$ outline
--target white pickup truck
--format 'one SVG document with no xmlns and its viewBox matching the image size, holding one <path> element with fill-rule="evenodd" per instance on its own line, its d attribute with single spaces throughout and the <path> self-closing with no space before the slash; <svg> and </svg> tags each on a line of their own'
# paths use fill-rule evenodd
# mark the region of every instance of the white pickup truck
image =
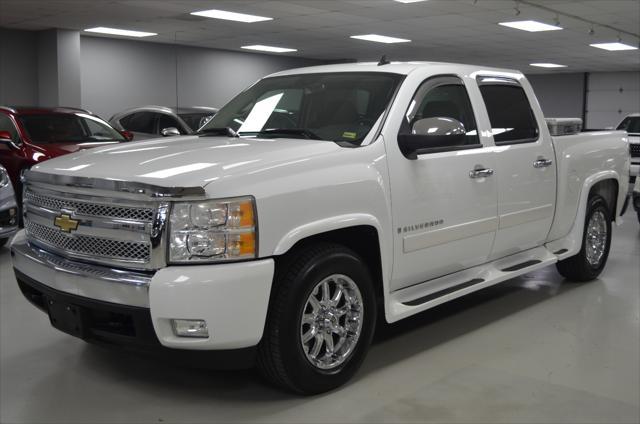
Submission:
<svg viewBox="0 0 640 424">
<path fill-rule="evenodd" d="M 624 132 L 599 132 L 551 137 L 529 82 L 520 72 L 454 64 L 416 63 L 372 65 L 364 64 L 330 65 L 282 72 L 262 79 L 232 100 L 194 136 L 144 141 L 83 151 L 39 164 L 25 174 L 24 227 L 11 246 L 17 282 L 27 299 L 47 313 L 53 327 L 91 342 L 183 355 L 213 367 L 257 366 L 272 383 L 302 394 L 322 393 L 343 384 L 356 372 L 367 352 L 378 317 L 395 322 L 448 301 L 554 263 L 569 280 L 584 281 L 596 278 L 606 264 L 611 238 L 611 223 L 619 220 L 628 189 L 629 151 Z"/>
</svg>

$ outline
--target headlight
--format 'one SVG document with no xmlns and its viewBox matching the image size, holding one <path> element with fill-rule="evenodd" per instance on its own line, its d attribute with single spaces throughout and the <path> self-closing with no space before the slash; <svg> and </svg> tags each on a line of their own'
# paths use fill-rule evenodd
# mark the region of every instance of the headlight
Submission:
<svg viewBox="0 0 640 424">
<path fill-rule="evenodd" d="M 226 200 L 213 200 L 190 202 L 178 202 L 173 204 L 170 220 L 169 247 L 169 263 L 175 263 L 213 262 L 255 258 L 257 253 L 257 224 L 254 200 L 251 196 Z"/>
<path fill-rule="evenodd" d="M 3 188 L 9 185 L 9 181 L 10 182 L 8 173 L 5 169 L 1 168 L 0 169 L 0 188 Z"/>
</svg>

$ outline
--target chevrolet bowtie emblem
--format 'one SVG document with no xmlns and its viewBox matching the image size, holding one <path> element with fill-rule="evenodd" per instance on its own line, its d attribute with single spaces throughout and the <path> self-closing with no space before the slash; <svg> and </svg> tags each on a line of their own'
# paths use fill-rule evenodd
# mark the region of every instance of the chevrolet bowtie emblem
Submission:
<svg viewBox="0 0 640 424">
<path fill-rule="evenodd" d="M 62 230 L 61 231 L 69 233 L 78 229 L 79 221 L 73 219 L 67 214 L 62 214 L 54 218 L 54 225 Z"/>
</svg>

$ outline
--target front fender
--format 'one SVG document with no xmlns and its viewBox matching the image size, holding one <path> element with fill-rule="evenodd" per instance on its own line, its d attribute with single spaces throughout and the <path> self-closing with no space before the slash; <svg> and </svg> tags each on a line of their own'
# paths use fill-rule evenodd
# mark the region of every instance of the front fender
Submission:
<svg viewBox="0 0 640 424">
<path fill-rule="evenodd" d="M 374 227 L 378 233 L 381 246 L 383 242 L 382 227 L 378 219 L 373 215 L 361 213 L 354 213 L 335 216 L 314 221 L 297 227 L 291 230 L 281 238 L 281 240 L 277 243 L 273 253 L 275 255 L 282 255 L 288 251 L 298 242 L 306 238 L 323 233 L 340 229 L 362 225 Z"/>
</svg>

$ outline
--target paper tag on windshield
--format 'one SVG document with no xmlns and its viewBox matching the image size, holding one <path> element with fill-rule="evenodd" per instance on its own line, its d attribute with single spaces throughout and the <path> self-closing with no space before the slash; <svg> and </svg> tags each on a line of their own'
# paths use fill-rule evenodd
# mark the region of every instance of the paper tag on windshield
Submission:
<svg viewBox="0 0 640 424">
<path fill-rule="evenodd" d="M 357 137 L 357 133 L 353 132 L 344 132 L 342 135 L 343 138 L 354 139 Z"/>
</svg>

